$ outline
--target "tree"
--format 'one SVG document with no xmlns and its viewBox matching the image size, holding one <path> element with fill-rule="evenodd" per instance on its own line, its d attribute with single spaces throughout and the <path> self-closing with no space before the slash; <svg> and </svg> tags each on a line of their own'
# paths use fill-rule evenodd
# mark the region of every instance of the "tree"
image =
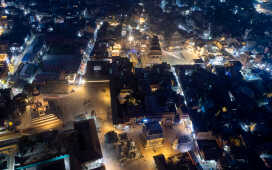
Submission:
<svg viewBox="0 0 272 170">
<path fill-rule="evenodd" d="M 119 142 L 118 141 L 118 136 L 116 132 L 112 131 L 111 131 L 107 133 L 106 133 L 104 137 L 105 137 L 105 143 L 111 144 Z"/>
</svg>

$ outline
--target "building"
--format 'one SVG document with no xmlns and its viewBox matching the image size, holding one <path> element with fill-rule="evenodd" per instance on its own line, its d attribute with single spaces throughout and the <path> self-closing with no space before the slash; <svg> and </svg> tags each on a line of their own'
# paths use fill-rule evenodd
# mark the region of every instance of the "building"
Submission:
<svg viewBox="0 0 272 170">
<path fill-rule="evenodd" d="M 8 76 L 7 75 L 8 69 L 6 59 L 7 61 L 7 56 L 8 58 L 7 54 L 0 54 L 0 81 L 3 81 L 1 80 L 4 79 Z M 1 82 L 0 83 L 0 88 L 2 85 L 1 86 L 2 82 Z"/>
<path fill-rule="evenodd" d="M 94 119 L 89 119 L 91 120 L 86 120 L 78 122 L 75 122 L 74 125 L 76 132 L 74 137 L 76 137 L 77 145 L 75 145 L 74 150 L 75 162 L 76 162 L 80 165 L 82 169 L 90 170 L 94 170 L 94 169 L 103 167 L 103 157 L 99 140 Z M 79 167 L 75 168 L 78 169 Z"/>
<path fill-rule="evenodd" d="M 159 155 L 153 156 L 153 160 L 154 159 L 157 170 L 166 170 L 167 166 L 166 164 L 166 160 L 163 154 Z"/>
<path fill-rule="evenodd" d="M 71 92 L 72 90 L 72 86 L 68 84 L 66 80 L 51 80 L 47 78 L 49 77 L 43 77 L 43 80 L 39 79 L 39 75 L 34 82 L 34 85 L 36 85 L 41 93 L 44 94 L 67 94 Z M 48 80 L 44 80 L 44 78 L 46 79 Z M 40 80 L 37 80 L 38 79 Z"/>
<path fill-rule="evenodd" d="M 18 147 L 16 144 L 12 144 L 8 145 L 4 145 L 0 147 L 0 168 L 3 169 L 10 170 L 8 169 L 13 169 L 13 166 L 15 161 L 14 156 L 17 151 Z"/>
<path fill-rule="evenodd" d="M 199 148 L 200 152 L 200 156 L 201 156 L 203 161 L 201 166 L 204 167 L 212 167 L 216 168 L 218 161 L 222 154 L 222 150 L 218 147 L 218 145 L 215 140 L 197 140 L 197 141 Z"/>
<path fill-rule="evenodd" d="M 70 155 L 69 155 L 65 154 L 67 155 L 63 155 L 55 157 L 54 157 L 50 159 L 45 160 L 33 163 L 25 166 L 18 167 L 15 169 L 22 170 L 48 170 L 46 169 L 55 170 L 71 170 L 70 165 Z"/>
<path fill-rule="evenodd" d="M 157 170 L 168 170 L 166 169 L 173 170 L 184 170 L 182 169 L 196 170 L 197 168 L 189 153 L 188 152 L 186 153 L 180 153 L 167 158 L 167 161 L 163 154 L 154 156 L 153 158 L 155 163 L 156 167 Z"/>
<path fill-rule="evenodd" d="M 115 75 L 111 80 L 110 86 L 112 99 L 111 98 L 112 103 L 113 117 L 114 124 L 118 124 L 122 123 L 129 124 L 133 124 L 142 122 L 145 117 L 153 121 L 161 121 L 163 126 L 170 126 L 177 121 L 178 121 L 179 117 L 175 106 L 179 104 L 178 96 L 176 92 L 172 88 L 175 84 L 175 78 L 170 71 L 170 66 L 166 64 L 154 65 L 150 68 L 136 68 L 135 71 L 131 71 L 131 67 L 128 66 L 132 63 L 128 63 L 121 66 L 112 67 L 112 74 Z"/>
<path fill-rule="evenodd" d="M 180 122 L 177 124 L 175 129 L 176 129 L 177 134 L 176 138 L 173 143 L 173 145 L 172 145 L 175 150 L 179 150 L 182 153 L 188 152 L 192 150 L 194 148 L 194 144 L 193 135 L 194 131 L 192 123 L 189 116 L 183 113 L 182 117 L 180 118 Z"/>
<path fill-rule="evenodd" d="M 18 146 L 18 153 L 13 155 L 19 159 L 15 162 L 16 169 L 25 170 L 71 170 L 75 169 L 80 170 L 89 170 L 104 169 L 103 158 L 98 137 L 94 120 L 90 119 L 91 120 L 87 120 L 79 121 L 74 123 L 74 129 L 72 129 L 60 132 L 56 130 L 37 134 L 31 136 L 27 136 L 19 139 Z"/>
<path fill-rule="evenodd" d="M 6 120 L 10 120 L 12 117 L 14 110 L 12 109 L 12 105 L 14 105 L 13 102 L 11 98 L 11 89 L 0 89 L 0 119 L 1 123 L 0 127 L 4 127 L 4 123 L 2 123 Z"/>
<path fill-rule="evenodd" d="M 86 78 L 87 80 L 100 79 L 108 79 L 109 77 L 108 78 L 110 71 L 110 61 L 102 61 L 96 60 L 94 61 L 90 60 L 92 61 L 88 61 L 87 65 Z"/>
<path fill-rule="evenodd" d="M 171 35 L 169 39 L 168 38 L 164 38 L 166 39 L 164 40 L 166 45 L 165 49 L 168 51 L 172 52 L 181 51 L 182 48 L 181 48 L 184 42 L 184 39 L 186 38 L 182 37 L 182 35 L 177 31 L 175 32 Z"/>
<path fill-rule="evenodd" d="M 38 66 L 33 64 L 26 64 L 22 66 L 19 75 L 20 79 L 25 80 L 31 83 L 34 79 L 37 69 L 38 71 Z"/>
<path fill-rule="evenodd" d="M 159 146 L 163 144 L 164 140 L 162 128 L 158 121 L 150 122 L 148 122 L 148 119 L 144 119 L 144 122 L 146 122 L 143 127 L 143 132 L 144 136 L 145 146 L 146 148 L 150 147 Z"/>
<path fill-rule="evenodd" d="M 87 62 L 83 56 L 84 49 L 88 43 L 87 39 L 82 37 L 78 37 L 75 33 L 78 29 L 78 27 L 75 27 L 68 30 L 66 28 L 63 33 L 63 29 L 68 25 L 60 24 L 54 27 L 55 30 L 42 38 L 41 37 L 41 41 L 46 43 L 41 47 L 45 54 L 40 56 L 39 67 L 38 71 L 35 76 L 34 82 L 38 84 L 44 82 L 54 84 L 51 82 L 56 81 L 53 83 L 59 83 L 60 87 L 65 87 L 65 91 L 67 90 L 68 84 L 72 84 L 78 81 L 80 76 L 76 77 L 77 72 L 84 74 Z"/>
<path fill-rule="evenodd" d="M 147 58 L 146 65 L 149 66 L 155 64 L 161 64 L 162 62 L 162 53 L 159 41 L 159 38 L 156 36 L 154 36 L 151 41 L 150 43 L 150 47 L 149 52 Z"/>
<path fill-rule="evenodd" d="M 15 155 L 18 159 L 15 160 L 15 168 L 19 168 L 23 170 L 30 170 L 31 167 L 36 168 L 40 163 L 43 167 L 49 165 L 55 161 L 53 160 L 60 160 L 65 158 L 63 157 L 59 157 L 59 155 L 64 155 L 66 154 L 61 151 L 63 145 L 60 143 L 59 138 L 60 136 L 57 131 L 52 131 L 48 132 L 45 132 L 20 138 L 18 142 L 18 151 L 16 155 Z M 65 156 L 65 157 L 69 157 L 70 156 Z"/>
<path fill-rule="evenodd" d="M 121 45 L 117 43 L 114 43 L 114 45 L 108 48 L 108 50 L 109 56 L 114 57 L 119 57 L 120 55 L 121 49 Z"/>
</svg>

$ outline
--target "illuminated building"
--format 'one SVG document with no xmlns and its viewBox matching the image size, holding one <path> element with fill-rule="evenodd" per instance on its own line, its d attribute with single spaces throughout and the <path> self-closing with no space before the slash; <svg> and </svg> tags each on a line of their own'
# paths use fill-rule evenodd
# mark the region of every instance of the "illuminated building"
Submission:
<svg viewBox="0 0 272 170">
<path fill-rule="evenodd" d="M 255 10 L 259 13 L 261 13 L 267 15 L 272 15 L 271 6 L 271 2 L 268 0 L 255 0 L 253 3 Z"/>
<path fill-rule="evenodd" d="M 156 121 L 160 121 L 162 126 L 171 126 L 178 118 L 177 112 L 175 107 L 173 103 L 165 102 L 171 100 L 177 94 L 171 90 L 164 89 L 165 86 L 158 82 L 165 82 L 167 85 L 172 86 L 171 81 L 167 81 L 173 77 L 167 77 L 172 74 L 169 70 L 169 65 L 165 64 L 155 65 L 151 68 L 135 68 L 135 72 L 131 72 L 128 66 L 132 63 L 127 63 L 122 65 L 117 66 L 122 70 L 117 70 L 113 69 L 112 75 L 116 77 L 111 88 L 111 93 L 119 100 L 113 100 L 113 113 L 114 111 L 113 120 L 114 124 L 133 124 L 143 122 L 143 120 Z M 115 87 L 115 84 L 118 84 L 117 81 L 122 80 L 128 75 L 129 80 L 127 81 L 134 80 L 137 82 L 134 87 L 125 85 L 121 88 L 119 87 Z M 136 93 L 146 94 L 142 98 L 138 98 L 135 94 Z M 122 110 L 118 114 L 116 109 L 114 108 Z M 164 94 L 168 98 L 162 98 L 159 96 L 164 96 Z M 141 89 L 140 91 L 137 89 Z"/>
<path fill-rule="evenodd" d="M 193 138 L 193 134 L 194 132 L 192 122 L 190 119 L 189 115 L 183 115 L 179 123 L 176 127 L 177 132 L 177 136 L 173 144 L 173 148 L 177 150 L 178 150 L 183 153 L 192 150 L 194 145 Z"/>
<path fill-rule="evenodd" d="M 117 43 L 113 43 L 115 44 L 111 47 L 110 48 L 109 50 L 110 56 L 115 57 L 121 56 L 120 55 L 121 45 Z"/>
<path fill-rule="evenodd" d="M 106 18 L 105 21 L 106 22 L 107 22 L 111 25 L 109 26 L 114 26 L 114 27 L 119 25 L 120 21 L 118 20 L 119 19 L 114 16 L 110 16 Z"/>
<path fill-rule="evenodd" d="M 180 136 L 174 141 L 173 146 L 174 149 L 178 150 L 183 153 L 190 151 L 193 149 L 194 144 L 192 136 L 182 135 L 184 136 Z"/>
<path fill-rule="evenodd" d="M 162 53 L 161 48 L 159 42 L 159 40 L 157 36 L 154 36 L 151 41 L 150 46 L 149 52 L 148 54 L 148 58 L 147 65 L 160 64 L 162 63 L 161 57 L 162 59 Z"/>
<path fill-rule="evenodd" d="M 165 39 L 166 42 L 165 43 L 169 45 L 166 47 L 167 51 L 180 51 L 181 49 L 181 45 L 182 47 L 184 37 L 182 37 L 182 36 L 179 32 L 175 31 L 177 32 L 174 32 L 170 38 L 171 39 Z"/>
<path fill-rule="evenodd" d="M 8 54 L 0 54 L 0 75 L 2 71 L 3 72 L 7 69 L 7 65 L 6 61 L 8 56 L 6 55 Z"/>
<path fill-rule="evenodd" d="M 146 148 L 155 146 L 162 145 L 164 141 L 162 128 L 159 122 L 153 121 L 155 122 L 150 122 L 146 121 L 148 122 L 144 124 L 143 131 L 144 135 L 145 145 Z"/>
<path fill-rule="evenodd" d="M 147 13 L 146 12 L 144 8 L 139 18 L 139 22 L 137 23 L 139 23 L 138 27 L 140 31 L 141 32 L 145 31 L 146 28 L 149 22 L 149 18 Z"/>
<path fill-rule="evenodd" d="M 3 78 L 4 74 L 8 69 L 7 60 L 8 62 L 8 50 L 9 52 L 7 44 L 3 43 L 1 44 L 0 45 L 0 79 Z M 0 21 L 0 37 L 7 32 L 8 32 L 8 27 L 7 27 L 8 25 L 7 16 L 1 16 Z M 0 84 L 2 84 L 1 82 Z"/>
</svg>

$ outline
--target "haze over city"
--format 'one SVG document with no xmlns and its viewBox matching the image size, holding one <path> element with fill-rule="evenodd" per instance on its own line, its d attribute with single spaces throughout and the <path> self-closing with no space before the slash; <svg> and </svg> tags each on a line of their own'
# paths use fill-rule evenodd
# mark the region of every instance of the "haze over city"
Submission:
<svg viewBox="0 0 272 170">
<path fill-rule="evenodd" d="M 272 61 L 272 0 L 266 0 L 44 0 L 0 0 L 0 170 L 180 170 L 267 170 L 272 168 Z"/>
</svg>

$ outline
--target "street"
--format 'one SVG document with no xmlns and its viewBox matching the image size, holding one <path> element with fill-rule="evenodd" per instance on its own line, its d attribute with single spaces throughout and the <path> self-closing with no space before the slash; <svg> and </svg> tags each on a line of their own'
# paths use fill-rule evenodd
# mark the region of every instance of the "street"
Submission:
<svg viewBox="0 0 272 170">
<path fill-rule="evenodd" d="M 22 62 L 23 57 L 30 51 L 32 50 L 33 46 L 33 45 L 35 42 L 36 36 L 34 36 L 36 35 L 32 36 L 30 40 L 26 43 L 26 47 L 22 53 L 23 54 L 18 55 L 16 59 L 15 59 L 13 64 L 14 68 L 14 70 L 12 74 L 16 73 L 17 70 L 19 66 Z"/>
</svg>

